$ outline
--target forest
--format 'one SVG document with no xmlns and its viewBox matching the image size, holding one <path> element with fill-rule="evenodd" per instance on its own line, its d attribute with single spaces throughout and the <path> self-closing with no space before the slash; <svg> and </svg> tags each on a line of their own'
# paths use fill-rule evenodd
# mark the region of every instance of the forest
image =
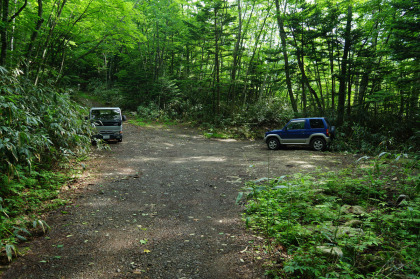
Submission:
<svg viewBox="0 0 420 279">
<path fill-rule="evenodd" d="M 398 144 L 419 139 L 413 127 L 418 127 L 419 87 L 419 4 L 417 0 L 367 1 L 261 1 L 257 0 L 179 1 L 175 0 L 147 1 L 102 0 L 80 1 L 57 0 L 53 1 L 16 1 L 2 0 L 1 11 L 2 16 L 0 65 L 10 71 L 19 70 L 19 75 L 31 81 L 34 85 L 47 84 L 56 87 L 83 91 L 101 95 L 111 102 L 132 110 L 148 108 L 171 118 L 194 119 L 199 122 L 233 125 L 248 123 L 255 125 L 277 124 L 292 116 L 328 116 L 336 126 L 343 126 L 342 132 L 358 131 L 369 137 L 377 143 L 385 142 L 395 148 Z"/>
<path fill-rule="evenodd" d="M 54 199 L 52 207 L 64 203 L 52 194 L 64 178 L 51 170 L 59 168 L 73 156 L 84 157 L 89 149 L 90 126 L 82 120 L 86 111 L 74 101 L 80 95 L 99 99 L 110 105 L 136 112 L 139 117 L 155 120 L 172 120 L 191 123 L 209 131 L 222 131 L 230 136 L 261 138 L 268 128 L 280 127 L 293 117 L 326 116 L 337 129 L 337 138 L 331 150 L 372 155 L 396 153 L 399 159 L 409 155 L 416 160 L 409 170 L 418 170 L 420 131 L 419 105 L 420 77 L 419 55 L 420 49 L 419 0 L 297 0 L 199 0 L 0 0 L 0 165 L 0 238 L 5 239 L 0 246 L 10 258 L 16 253 L 14 243 L 25 238 L 26 229 L 10 217 L 27 212 L 43 200 Z M 24 204 L 16 198 L 27 186 L 35 190 Z M 45 229 L 48 225 L 35 218 L 33 225 Z M 49 190 L 44 188 L 45 181 L 54 181 Z"/>
</svg>

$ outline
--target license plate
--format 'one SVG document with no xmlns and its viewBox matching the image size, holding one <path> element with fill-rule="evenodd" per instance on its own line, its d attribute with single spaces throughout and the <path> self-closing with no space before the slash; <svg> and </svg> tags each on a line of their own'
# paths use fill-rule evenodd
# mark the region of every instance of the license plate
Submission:
<svg viewBox="0 0 420 279">
<path fill-rule="evenodd" d="M 103 139 L 109 139 L 110 137 L 110 135 L 103 135 Z"/>
</svg>

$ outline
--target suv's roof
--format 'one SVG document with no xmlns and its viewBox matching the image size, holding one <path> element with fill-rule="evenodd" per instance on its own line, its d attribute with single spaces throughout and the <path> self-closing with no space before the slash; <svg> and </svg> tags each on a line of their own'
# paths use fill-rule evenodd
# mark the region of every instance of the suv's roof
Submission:
<svg viewBox="0 0 420 279">
<path fill-rule="evenodd" d="M 325 119 L 325 117 L 307 117 L 303 118 L 295 118 L 290 120 L 298 120 L 313 119 Z"/>
<path fill-rule="evenodd" d="M 118 107 L 93 107 L 89 110 L 103 110 L 116 109 L 120 110 L 120 108 Z"/>
</svg>

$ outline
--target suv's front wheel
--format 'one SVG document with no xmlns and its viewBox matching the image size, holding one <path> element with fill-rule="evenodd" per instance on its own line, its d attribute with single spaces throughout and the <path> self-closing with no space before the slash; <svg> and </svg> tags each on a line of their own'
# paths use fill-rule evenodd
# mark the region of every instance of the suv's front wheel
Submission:
<svg viewBox="0 0 420 279">
<path fill-rule="evenodd" d="M 267 140 L 267 145 L 270 150 L 276 150 L 280 148 L 280 143 L 278 139 L 274 137 L 272 137 Z"/>
<path fill-rule="evenodd" d="M 326 141 L 322 138 L 318 137 L 313 139 L 312 138 L 310 145 L 313 150 L 318 151 L 323 151 L 325 150 L 327 146 L 326 145 Z"/>
</svg>

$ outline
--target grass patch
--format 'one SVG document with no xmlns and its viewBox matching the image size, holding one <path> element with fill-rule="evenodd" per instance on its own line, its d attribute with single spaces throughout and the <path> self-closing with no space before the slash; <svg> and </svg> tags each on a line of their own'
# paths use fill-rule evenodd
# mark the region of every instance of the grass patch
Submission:
<svg viewBox="0 0 420 279">
<path fill-rule="evenodd" d="M 355 166 L 338 172 L 303 174 L 273 179 L 261 183 L 249 182 L 237 198 L 247 197 L 244 219 L 247 227 L 262 234 L 266 238 L 267 266 L 267 274 L 272 278 L 418 278 L 420 273 L 419 256 L 420 199 L 418 194 L 420 182 L 418 160 L 402 159 L 398 161 L 381 158 L 367 159 L 358 162 Z"/>
<path fill-rule="evenodd" d="M 204 137 L 210 139 L 210 138 L 223 139 L 227 139 L 232 137 L 233 136 L 228 134 L 222 133 L 215 133 L 205 132 L 204 135 Z"/>
<path fill-rule="evenodd" d="M 87 92 L 78 91 L 76 94 L 77 98 L 80 99 L 80 98 L 85 99 L 99 101 L 101 100 L 99 99 L 98 96 L 92 94 L 88 94 Z"/>
<path fill-rule="evenodd" d="M 0 183 L 5 186 L 0 189 L 0 251 L 4 249 L 10 261 L 13 256 L 19 254 L 15 245 L 22 241 L 26 241 L 28 237 L 32 236 L 31 231 L 41 229 L 45 232 L 49 226 L 41 219 L 41 215 L 46 212 L 57 208 L 67 203 L 67 200 L 59 198 L 59 192 L 62 186 L 66 184 L 69 179 L 69 177 L 61 173 L 44 170 L 32 170 L 30 173 L 23 170 L 18 170 L 18 175 L 11 179 L 5 175 L 0 176 Z"/>
</svg>

